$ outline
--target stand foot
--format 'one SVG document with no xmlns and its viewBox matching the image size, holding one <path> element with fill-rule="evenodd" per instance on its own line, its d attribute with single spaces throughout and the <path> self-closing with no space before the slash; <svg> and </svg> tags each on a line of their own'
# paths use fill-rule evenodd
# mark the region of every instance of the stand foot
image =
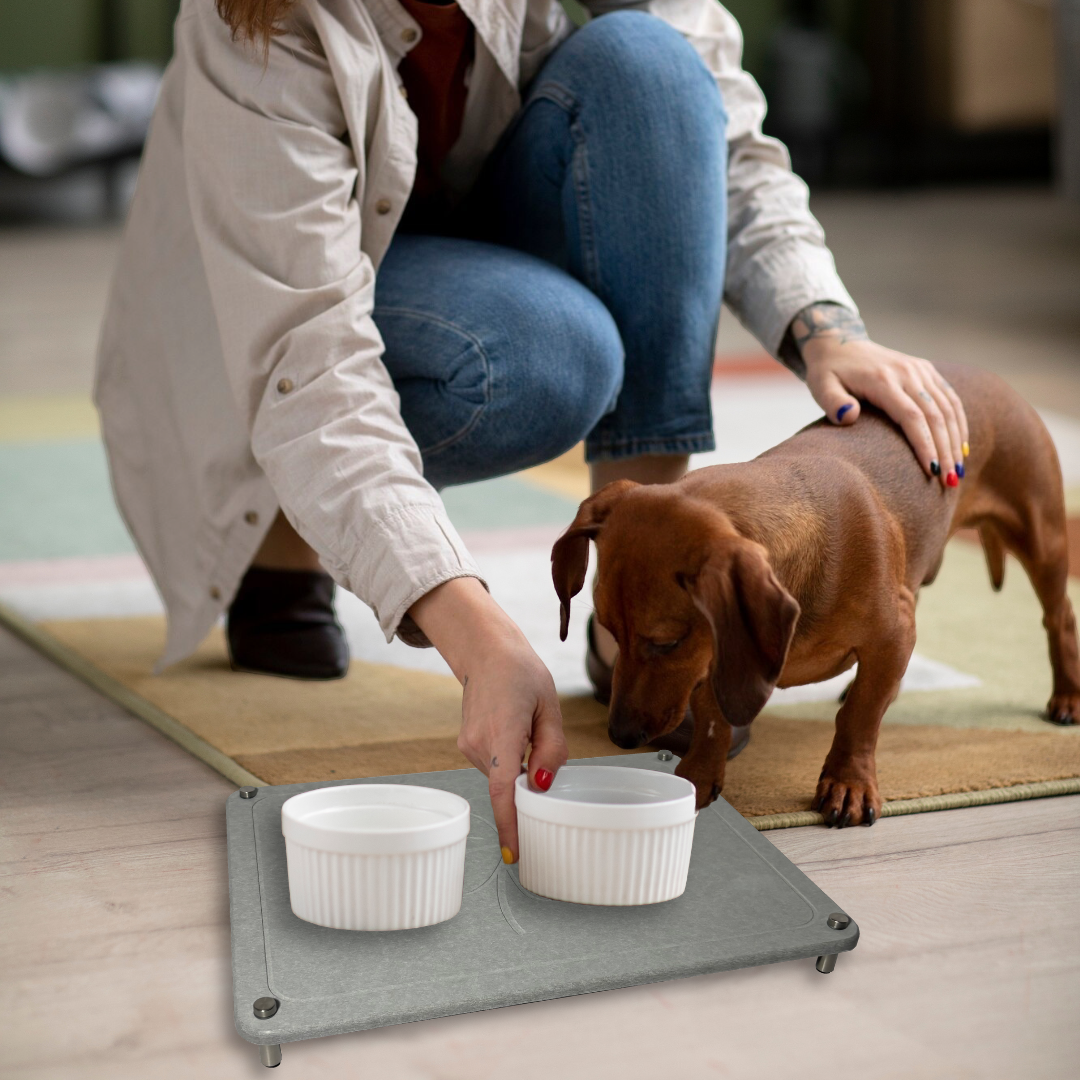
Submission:
<svg viewBox="0 0 1080 1080">
<path fill-rule="evenodd" d="M 271 1045 L 261 1045 L 259 1049 L 260 1051 L 260 1060 L 263 1065 L 269 1068 L 277 1067 L 281 1063 L 282 1057 L 281 1047 L 278 1043 Z"/>
<path fill-rule="evenodd" d="M 816 963 L 816 970 L 821 973 L 826 974 L 830 973 L 834 970 L 836 963 L 838 954 L 826 954 L 828 955 L 819 956 Z"/>
</svg>

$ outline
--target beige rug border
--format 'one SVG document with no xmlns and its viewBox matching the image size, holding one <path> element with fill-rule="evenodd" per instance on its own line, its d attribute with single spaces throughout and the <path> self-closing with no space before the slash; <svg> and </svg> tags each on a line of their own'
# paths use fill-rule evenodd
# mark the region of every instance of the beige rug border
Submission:
<svg viewBox="0 0 1080 1080">
<path fill-rule="evenodd" d="M 133 692 L 48 633 L 4 604 L 0 603 L 0 622 L 24 641 L 155 729 L 238 786 L 263 787 L 267 784 L 153 704 Z M 1080 793 L 1079 777 L 887 802 L 883 807 L 881 817 L 888 817 L 1018 801 Z M 804 811 L 746 818 L 759 831 L 823 824 L 823 815 L 812 811 Z"/>
</svg>

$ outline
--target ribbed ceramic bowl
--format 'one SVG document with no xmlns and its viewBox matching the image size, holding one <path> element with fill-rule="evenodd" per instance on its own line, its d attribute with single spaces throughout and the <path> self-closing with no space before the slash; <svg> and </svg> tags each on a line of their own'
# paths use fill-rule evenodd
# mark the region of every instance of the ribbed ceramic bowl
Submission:
<svg viewBox="0 0 1080 1080">
<path fill-rule="evenodd" d="M 470 803 L 456 794 L 420 786 L 361 784 L 316 789 L 291 797 L 282 805 L 282 831 L 285 838 L 291 908 L 300 919 L 335 929 L 380 931 L 408 929 L 438 923 L 454 917 L 461 907 L 466 841 L 470 827 Z"/>
<path fill-rule="evenodd" d="M 525 774 L 518 778 L 515 795 L 519 830 L 519 880 L 526 889 L 548 898 L 584 904 L 623 906 L 658 903 L 675 898 L 685 890 L 696 818 L 694 785 L 675 775 L 634 768 L 595 766 L 563 766 L 548 793 L 536 793 L 529 788 Z"/>
</svg>

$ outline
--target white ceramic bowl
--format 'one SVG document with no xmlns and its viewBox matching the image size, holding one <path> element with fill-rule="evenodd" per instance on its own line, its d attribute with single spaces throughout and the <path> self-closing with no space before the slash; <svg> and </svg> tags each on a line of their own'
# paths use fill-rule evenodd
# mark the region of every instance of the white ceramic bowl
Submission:
<svg viewBox="0 0 1080 1080">
<path fill-rule="evenodd" d="M 518 778 L 515 795 L 519 830 L 519 880 L 526 889 L 548 898 L 584 904 L 625 906 L 658 903 L 678 897 L 685 890 L 696 815 L 694 786 L 684 778 L 645 769 L 601 766 L 563 766 L 548 793 L 532 792 L 524 774 Z"/>
<path fill-rule="evenodd" d="M 291 797 L 282 805 L 282 831 L 285 838 L 291 907 L 297 917 L 322 926 L 351 930 L 401 930 L 439 923 L 455 916 L 461 907 L 466 841 L 470 828 L 470 804 L 462 797 L 442 790 L 408 785 L 356 784 L 317 789 Z"/>
</svg>

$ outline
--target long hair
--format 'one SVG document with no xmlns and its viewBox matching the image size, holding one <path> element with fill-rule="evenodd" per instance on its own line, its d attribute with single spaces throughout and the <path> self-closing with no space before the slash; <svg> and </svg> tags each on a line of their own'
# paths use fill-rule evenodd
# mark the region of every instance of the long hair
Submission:
<svg viewBox="0 0 1080 1080">
<path fill-rule="evenodd" d="M 252 43 L 264 51 L 268 50 L 271 37 L 278 33 L 278 24 L 295 4 L 296 0 L 216 0 L 216 7 L 219 15 L 229 26 L 234 38 Z"/>
</svg>

